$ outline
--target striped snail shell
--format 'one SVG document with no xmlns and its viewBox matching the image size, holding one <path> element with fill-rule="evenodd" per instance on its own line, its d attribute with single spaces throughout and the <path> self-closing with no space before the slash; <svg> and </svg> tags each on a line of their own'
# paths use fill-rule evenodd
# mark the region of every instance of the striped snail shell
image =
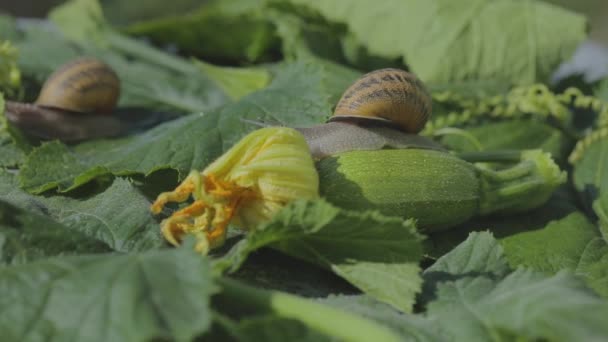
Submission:
<svg viewBox="0 0 608 342">
<path fill-rule="evenodd" d="M 421 131 L 431 115 L 432 107 L 431 96 L 422 82 L 414 74 L 398 69 L 389 68 L 373 71 L 364 75 L 347 89 L 337 105 L 333 115 L 328 121 L 360 121 L 363 125 L 367 122 L 385 123 L 393 126 L 404 132 L 414 134 Z"/>
<path fill-rule="evenodd" d="M 116 106 L 120 95 L 120 80 L 110 66 L 96 59 L 85 57 L 67 63 L 54 72 L 45 82 L 35 103 L 39 106 L 64 110 L 77 113 L 107 114 L 112 112 Z"/>
</svg>

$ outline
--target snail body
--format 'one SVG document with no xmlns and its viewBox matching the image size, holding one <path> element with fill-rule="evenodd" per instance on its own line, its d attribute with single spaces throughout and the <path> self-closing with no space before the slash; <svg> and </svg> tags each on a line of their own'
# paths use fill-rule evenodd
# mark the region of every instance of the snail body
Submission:
<svg viewBox="0 0 608 342">
<path fill-rule="evenodd" d="M 126 128 L 118 118 L 111 115 L 116 107 L 120 93 L 120 80 L 110 66 L 96 59 L 86 57 L 74 60 L 63 65 L 46 80 L 37 99 L 34 104 L 7 101 L 5 115 L 10 122 L 21 129 L 29 135 L 44 139 L 57 139 L 68 142 L 120 135 Z"/>
<path fill-rule="evenodd" d="M 315 159 L 320 159 L 341 153 L 356 150 L 377 150 L 389 148 L 394 149 L 419 148 L 439 150 L 443 150 L 442 146 L 431 139 L 415 134 L 407 134 L 384 125 L 359 125 L 346 122 L 331 122 L 311 127 L 296 128 L 305 138 L 309 146 L 311 153 Z"/>
</svg>

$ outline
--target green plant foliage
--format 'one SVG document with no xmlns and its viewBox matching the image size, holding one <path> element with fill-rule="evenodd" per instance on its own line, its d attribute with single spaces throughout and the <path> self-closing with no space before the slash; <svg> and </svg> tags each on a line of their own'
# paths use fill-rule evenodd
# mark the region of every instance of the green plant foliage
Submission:
<svg viewBox="0 0 608 342">
<path fill-rule="evenodd" d="M 234 1 L 210 1 L 194 11 L 183 15 L 161 16 L 160 18 L 147 21 L 140 21 L 128 27 L 127 32 L 136 35 L 144 35 L 160 43 L 177 44 L 187 52 L 213 60 L 221 59 L 232 61 L 258 62 L 271 59 L 274 48 L 278 43 L 272 24 L 268 19 L 263 6 L 264 0 L 238 0 Z M 224 32 L 218 36 L 217 32 Z"/>
<path fill-rule="evenodd" d="M 259 90 L 267 86 L 270 82 L 270 76 L 268 71 L 260 68 L 246 68 L 220 67 L 201 61 L 195 61 L 195 63 L 204 73 L 217 80 L 219 86 L 232 98 L 237 100 L 250 93 L 253 91 Z"/>
<path fill-rule="evenodd" d="M 0 199 L 19 207 L 46 216 L 49 222 L 56 222 L 85 235 L 103 242 L 114 250 L 122 252 L 147 250 L 160 247 L 162 243 L 158 231 L 158 225 L 149 211 L 149 203 L 128 181 L 121 179 L 116 180 L 102 192 L 91 195 L 82 196 L 77 199 L 68 197 L 56 196 L 35 197 L 20 189 L 16 177 L 0 169 Z"/>
<path fill-rule="evenodd" d="M 191 169 L 201 169 L 246 134 L 257 127 L 243 119 L 279 124 L 308 125 L 322 121 L 330 114 L 329 96 L 342 91 L 342 74 L 336 75 L 328 73 L 326 68 L 312 63 L 297 63 L 287 65 L 280 69 L 280 75 L 266 88 L 243 98 L 237 102 L 208 113 L 188 116 L 162 124 L 139 135 L 116 140 L 89 142 L 70 148 L 58 142 L 44 144 L 34 150 L 28 157 L 20 175 L 21 185 L 30 192 L 37 193 L 54 188 L 64 191 L 70 191 L 96 178 L 110 175 L 149 174 L 155 171 L 167 168 L 177 169 L 184 177 Z M 45 172 L 38 172 L 43 164 Z M 297 79 L 307 79 L 298 83 Z"/>
<path fill-rule="evenodd" d="M 2 95 L 0 92 L 0 167 L 12 167 L 21 164 L 25 156 L 22 150 L 17 145 L 13 136 L 11 136 L 10 129 L 4 114 L 5 103 Z"/>
<path fill-rule="evenodd" d="M 143 341 L 156 338 L 182 340 L 190 340 L 208 329 L 211 321 L 211 313 L 209 309 L 209 297 L 214 291 L 208 263 L 186 248 L 183 249 L 154 251 L 142 254 L 120 255 L 102 254 L 46 259 L 22 265 L 0 267 L 0 289 L 4 295 L 0 298 L 0 308 L 19 308 L 19 310 L 5 310 L 0 320 L 4 338 L 10 340 L 73 339 L 93 341 L 117 340 L 122 341 Z"/>
<path fill-rule="evenodd" d="M 555 67 L 564 59 L 570 57 L 576 47 L 585 37 L 586 22 L 584 17 L 540 1 L 507 1 L 469 0 L 457 3 L 449 0 L 435 0 L 431 1 L 415 0 L 403 1 L 397 0 L 385 1 L 380 4 L 364 0 L 352 2 L 316 0 L 290 0 L 290 2 L 305 5 L 317 10 L 329 20 L 344 23 L 360 42 L 366 46 L 370 52 L 385 57 L 401 57 L 425 82 L 436 83 L 474 79 L 482 80 L 497 79 L 508 83 L 525 84 L 546 80 Z M 523 39 L 527 44 L 519 44 Z"/>
<path fill-rule="evenodd" d="M 52 256 L 70 254 L 76 255 L 93 251 L 102 252 L 110 250 L 106 244 L 87 236 L 79 231 L 49 220 L 46 216 L 18 208 L 0 199 L 0 236 L 1 246 L 0 263 L 13 264 L 27 263 L 37 259 L 42 259 Z"/>
<path fill-rule="evenodd" d="M 281 341 L 295 338 L 303 340 L 323 341 L 338 340 L 358 342 L 363 342 L 371 340 L 392 341 L 400 341 L 399 335 L 387 326 L 338 309 L 327 306 L 311 300 L 304 300 L 299 297 L 275 291 L 265 291 L 240 284 L 228 279 L 221 279 L 217 282 L 222 286 L 220 293 L 214 297 L 213 305 L 219 309 L 221 317 L 218 321 L 224 329 L 228 329 L 227 335 L 237 340 L 244 341 L 256 340 L 260 338 L 272 341 Z M 243 318 L 242 312 L 249 312 L 248 318 Z"/>
<path fill-rule="evenodd" d="M 528 339 L 546 339 L 556 341 L 569 341 L 576 337 L 590 340 L 601 339 L 608 333 L 608 304 L 604 301 L 600 300 L 585 287 L 581 281 L 565 271 L 549 277 L 537 272 L 520 268 L 512 272 L 508 270 L 501 246 L 489 233 L 477 233 L 472 235 L 462 244 L 441 258 L 424 273 L 430 283 L 435 299 L 428 303 L 427 316 L 440 324 L 441 328 L 457 340 Z"/>
<path fill-rule="evenodd" d="M 285 209 L 270 222 L 264 225 L 233 247 L 226 256 L 216 262 L 216 269 L 221 270 L 234 270 L 240 266 L 249 253 L 259 248 L 269 245 L 287 254 L 315 263 L 331 270 L 371 296 L 388 303 L 403 311 L 411 311 L 415 295 L 420 287 L 417 262 L 422 255 L 421 237 L 417 234 L 413 223 L 397 218 L 383 216 L 375 212 L 358 213 L 341 210 L 324 202 L 297 202 Z"/>
<path fill-rule="evenodd" d="M 608 161 L 608 81 L 551 85 L 546 81 L 586 37 L 586 17 L 540 0 L 351 0 L 175 0 L 172 4 L 156 0 L 67 0 L 50 11 L 44 20 L 0 16 L 0 329 L 2 341 L 578 341 L 608 341 Z M 419 136 L 401 137 L 415 142 L 403 150 L 350 151 L 314 160 L 318 175 L 299 185 L 315 199 L 281 201 L 278 212 L 243 231 L 243 207 L 260 202 L 256 215 L 269 209 L 255 194 L 288 192 L 279 171 L 293 158 L 286 149 L 272 150 L 273 164 L 249 163 L 259 156 L 248 151 L 240 164 L 248 175 L 237 182 L 217 175 L 225 172 L 241 178 L 235 168 L 205 175 L 204 170 L 246 135 L 264 126 L 296 127 L 308 137 L 345 125 L 331 123 L 318 131 L 303 129 L 327 122 L 347 88 L 367 71 L 389 67 L 404 69 L 417 75 L 427 85 L 433 104 L 432 114 Z M 49 141 L 32 136 L 25 125 L 13 125 L 16 113 L 4 116 L 5 101 L 35 102 L 44 81 L 62 64 L 81 56 L 93 56 L 112 66 L 122 83 L 116 118 L 125 125 L 122 136 L 75 142 Z M 412 97 L 380 82 L 357 88 L 357 100 Z M 202 177 L 175 190 L 171 203 L 154 216 L 150 206 L 161 193 L 171 191 L 192 171 L 203 172 Z M 383 123 L 349 119 L 350 130 L 401 136 Z M 215 234 L 228 223 L 227 240 L 204 255 L 195 251 L 195 243 Z M 102 115 L 44 112 L 60 129 L 69 115 Z M 367 138 L 351 133 L 312 139 L 345 139 L 354 143 Z M 191 193 L 194 187 L 194 203 L 181 197 Z"/>
<path fill-rule="evenodd" d="M 608 183 L 606 183 L 604 175 L 607 161 L 606 156 L 608 152 L 608 130 L 605 126 L 592 131 L 586 136 L 578 142 L 576 147 L 570 156 L 570 161 L 574 162 L 573 171 L 573 182 L 576 189 L 580 194 L 587 208 L 591 208 L 597 217 L 600 231 L 605 240 L 608 235 Z"/>
</svg>

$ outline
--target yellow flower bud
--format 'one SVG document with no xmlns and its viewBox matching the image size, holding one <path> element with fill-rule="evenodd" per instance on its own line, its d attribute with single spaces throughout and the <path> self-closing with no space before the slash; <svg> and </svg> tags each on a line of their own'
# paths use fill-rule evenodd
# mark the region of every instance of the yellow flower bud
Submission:
<svg viewBox="0 0 608 342">
<path fill-rule="evenodd" d="M 184 234 L 192 234 L 198 239 L 197 250 L 203 253 L 224 243 L 228 223 L 232 222 L 238 227 L 246 230 L 254 228 L 259 224 L 270 219 L 274 214 L 291 201 L 297 199 L 311 199 L 319 197 L 318 188 L 318 176 L 307 144 L 303 136 L 295 130 L 287 127 L 269 127 L 252 132 L 246 136 L 202 172 L 194 171 L 173 191 L 160 194 L 151 207 L 152 213 L 159 214 L 167 202 L 184 202 L 192 195 L 194 202 L 190 205 L 175 212 L 161 223 L 162 234 L 171 244 L 178 245 Z"/>
</svg>

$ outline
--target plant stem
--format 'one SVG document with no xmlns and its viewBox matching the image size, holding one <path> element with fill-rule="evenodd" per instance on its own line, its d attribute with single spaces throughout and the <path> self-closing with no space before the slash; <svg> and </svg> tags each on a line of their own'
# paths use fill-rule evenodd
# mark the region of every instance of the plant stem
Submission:
<svg viewBox="0 0 608 342">
<path fill-rule="evenodd" d="M 269 291 L 257 289 L 226 278 L 218 278 L 217 282 L 222 288 L 222 292 L 217 296 L 224 296 L 225 302 L 234 305 L 243 306 L 248 311 L 252 310 L 258 313 L 273 313 L 285 318 L 297 320 L 319 332 L 343 341 L 397 341 L 401 339 L 388 328 L 371 321 L 325 305 L 293 295 L 276 291 Z"/>
<path fill-rule="evenodd" d="M 498 212 L 503 213 L 509 213 L 529 210 L 544 204 L 552 194 L 555 188 L 566 180 L 566 174 L 561 171 L 548 154 L 538 150 L 520 152 L 519 163 L 509 168 L 498 170 L 494 170 L 485 165 L 476 165 L 481 179 L 481 189 L 480 214 L 485 215 Z"/>
</svg>

